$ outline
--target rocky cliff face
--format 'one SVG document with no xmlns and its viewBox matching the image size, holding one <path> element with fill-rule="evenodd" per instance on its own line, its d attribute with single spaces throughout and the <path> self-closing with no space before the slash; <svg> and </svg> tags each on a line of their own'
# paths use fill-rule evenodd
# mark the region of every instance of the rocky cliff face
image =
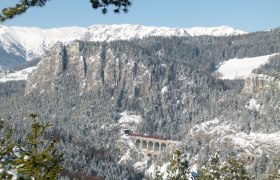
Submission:
<svg viewBox="0 0 280 180">
<path fill-rule="evenodd" d="M 57 88 L 65 86 L 66 81 L 75 84 L 76 92 L 82 95 L 83 93 L 92 91 L 97 92 L 106 91 L 107 94 L 118 108 L 122 108 L 128 107 L 134 109 L 132 104 L 143 102 L 142 98 L 148 97 L 156 93 L 160 95 L 161 89 L 163 94 L 169 89 L 165 86 L 168 81 L 168 68 L 165 64 L 161 64 L 159 58 L 151 56 L 146 52 L 138 47 L 133 47 L 134 45 L 127 43 L 120 42 L 107 44 L 108 43 L 87 43 L 78 41 L 66 46 L 59 43 L 54 46 L 51 51 L 44 56 L 37 69 L 29 76 L 27 83 L 26 94 L 35 91 L 39 91 L 39 93 L 53 93 Z"/>
<path fill-rule="evenodd" d="M 243 92 L 250 93 L 256 93 L 264 90 L 273 86 L 277 86 L 278 88 L 278 83 L 275 79 L 275 78 L 265 75 L 259 74 L 260 75 L 254 74 L 253 74 L 245 80 L 244 89 L 243 87 Z"/>
</svg>

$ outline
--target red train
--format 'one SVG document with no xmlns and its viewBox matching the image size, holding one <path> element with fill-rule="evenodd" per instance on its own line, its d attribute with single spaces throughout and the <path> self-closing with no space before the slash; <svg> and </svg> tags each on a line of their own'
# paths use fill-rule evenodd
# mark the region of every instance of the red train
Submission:
<svg viewBox="0 0 280 180">
<path fill-rule="evenodd" d="M 140 137 L 149 138 L 163 140 L 168 140 L 162 136 L 153 136 L 137 133 L 132 132 L 134 131 L 129 130 L 125 130 L 124 133 L 130 136 L 136 136 Z"/>
</svg>

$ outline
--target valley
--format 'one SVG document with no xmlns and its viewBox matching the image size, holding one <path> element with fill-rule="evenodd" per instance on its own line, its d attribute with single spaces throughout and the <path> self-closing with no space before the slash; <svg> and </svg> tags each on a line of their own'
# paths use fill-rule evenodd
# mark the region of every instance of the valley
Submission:
<svg viewBox="0 0 280 180">
<path fill-rule="evenodd" d="M 137 25 L 100 25 L 87 28 L 64 28 L 48 30 L 0 26 L 0 65 L 2 70 L 0 74 L 0 117 L 14 126 L 14 138 L 21 143 L 30 123 L 27 113 L 36 112 L 41 122 L 49 122 L 53 125 L 51 131 L 54 136 L 59 138 L 58 148 L 64 152 L 65 159 L 64 166 L 69 172 L 81 172 L 90 176 L 97 176 L 106 179 L 136 179 L 151 178 L 156 166 L 159 166 L 163 174 L 174 151 L 178 148 L 187 155 L 193 171 L 197 172 L 207 161 L 212 153 L 220 150 L 222 160 L 230 155 L 245 161 L 247 170 L 253 174 L 256 179 L 262 179 L 275 165 L 280 155 L 279 146 L 280 132 L 280 90 L 279 86 L 280 58 L 280 28 L 268 31 L 249 33 L 223 26 L 215 28 L 196 28 L 184 29 L 148 27 Z M 32 37 L 23 40 L 20 33 L 33 30 Z M 124 134 L 125 129 L 134 133 Z M 152 137 L 163 137 L 162 141 L 158 139 Z"/>
</svg>

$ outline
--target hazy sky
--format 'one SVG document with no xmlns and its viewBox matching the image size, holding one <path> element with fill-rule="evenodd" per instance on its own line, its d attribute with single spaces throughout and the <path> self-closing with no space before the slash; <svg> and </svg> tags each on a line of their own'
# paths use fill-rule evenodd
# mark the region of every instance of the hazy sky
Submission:
<svg viewBox="0 0 280 180">
<path fill-rule="evenodd" d="M 132 0 L 133 5 L 129 10 L 128 14 L 115 15 L 111 10 L 107 15 L 102 15 L 100 10 L 93 10 L 88 0 L 51 0 L 44 8 L 32 8 L 25 14 L 14 19 L 4 23 L 4 25 L 11 26 L 32 26 L 44 28 L 48 28 L 70 26 L 80 26 L 87 27 L 96 24 L 136 24 L 156 26 L 178 27 L 185 28 L 197 26 L 206 27 L 225 25 L 250 32 L 254 31 L 267 30 L 278 27 L 280 27 L 280 0 Z M 6 6 L 17 2 L 17 0 L 0 0 L 0 5 L 1 9 Z"/>
</svg>

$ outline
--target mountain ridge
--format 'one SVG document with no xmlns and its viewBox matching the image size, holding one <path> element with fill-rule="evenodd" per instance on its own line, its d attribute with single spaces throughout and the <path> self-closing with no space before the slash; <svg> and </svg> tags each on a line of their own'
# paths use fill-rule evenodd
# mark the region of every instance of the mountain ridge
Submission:
<svg viewBox="0 0 280 180">
<path fill-rule="evenodd" d="M 21 64 L 22 61 L 28 61 L 41 56 L 52 46 L 56 43 L 59 42 L 66 44 L 75 40 L 96 41 L 107 41 L 122 40 L 141 39 L 145 37 L 152 36 L 200 36 L 204 35 L 217 36 L 230 36 L 242 34 L 245 34 L 246 32 L 226 26 L 213 27 L 209 28 L 196 27 L 192 28 L 173 28 L 149 26 L 127 24 L 115 25 L 94 25 L 87 28 L 74 26 L 72 27 L 68 27 L 45 29 L 34 27 L 21 27 L 11 26 L 11 27 L 0 25 L 0 46 L 7 55 L 7 59 L 19 59 L 15 62 L 11 63 L 0 63 L 0 64 L 4 69 L 15 65 L 18 60 Z M 16 56 L 16 58 L 11 56 Z"/>
</svg>

